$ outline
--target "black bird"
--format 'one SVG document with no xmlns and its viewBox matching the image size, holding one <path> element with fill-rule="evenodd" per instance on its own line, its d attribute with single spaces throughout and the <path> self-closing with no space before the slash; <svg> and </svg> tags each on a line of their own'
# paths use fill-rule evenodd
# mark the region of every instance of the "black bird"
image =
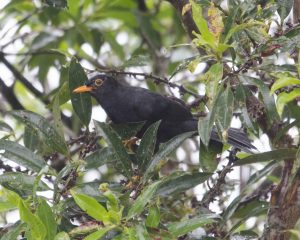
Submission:
<svg viewBox="0 0 300 240">
<path fill-rule="evenodd" d="M 194 118 L 188 108 L 181 102 L 140 87 L 134 87 L 123 84 L 115 79 L 113 76 L 101 74 L 97 74 L 89 79 L 84 86 L 76 88 L 73 92 L 77 93 L 88 92 L 95 98 L 105 111 L 113 123 L 118 124 L 136 122 L 141 122 L 145 121 L 144 127 L 138 132 L 136 137 L 141 138 L 148 127 L 154 122 L 162 120 L 157 133 L 157 146 L 161 143 L 168 141 L 175 136 L 185 132 L 197 131 L 198 127 L 198 120 Z M 235 128 L 230 128 L 228 132 L 228 143 L 237 148 L 247 151 L 255 148 L 245 133 Z M 222 143 L 215 129 L 213 129 L 211 135 L 211 140 L 210 144 Z"/>
</svg>

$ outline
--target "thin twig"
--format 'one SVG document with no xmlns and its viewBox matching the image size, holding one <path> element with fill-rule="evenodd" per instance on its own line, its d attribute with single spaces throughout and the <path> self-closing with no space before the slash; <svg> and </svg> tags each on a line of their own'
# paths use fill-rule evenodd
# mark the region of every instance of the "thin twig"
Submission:
<svg viewBox="0 0 300 240">
<path fill-rule="evenodd" d="M 142 76 L 146 78 L 150 78 L 155 80 L 157 82 L 163 83 L 167 85 L 172 88 L 178 88 L 181 94 L 185 94 L 186 93 L 196 97 L 197 98 L 201 98 L 202 96 L 186 88 L 182 85 L 181 85 L 171 82 L 166 78 L 159 77 L 152 74 L 133 72 L 119 70 L 105 69 L 96 69 L 96 71 L 106 73 L 116 74 L 123 75 L 127 75 L 135 77 L 140 76 Z"/>
<path fill-rule="evenodd" d="M 232 171 L 232 165 L 230 161 L 229 161 L 227 165 L 219 172 L 219 175 L 217 180 L 215 184 L 211 188 L 205 195 L 200 203 L 200 205 L 208 208 L 210 203 L 215 201 L 215 198 L 220 195 L 221 192 L 222 194 L 222 187 L 224 183 L 225 185 L 225 179 L 228 173 Z"/>
</svg>

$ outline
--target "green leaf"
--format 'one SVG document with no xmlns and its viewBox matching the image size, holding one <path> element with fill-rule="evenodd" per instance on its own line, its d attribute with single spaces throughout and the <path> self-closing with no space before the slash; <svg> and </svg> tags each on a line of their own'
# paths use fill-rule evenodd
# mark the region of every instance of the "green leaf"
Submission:
<svg viewBox="0 0 300 240">
<path fill-rule="evenodd" d="M 189 173 L 185 172 L 175 172 L 168 176 L 163 178 L 161 184 L 158 189 L 157 192 L 158 195 L 166 196 L 170 196 L 170 195 L 179 193 L 190 189 L 204 182 L 212 175 L 211 173 L 199 172 L 193 172 Z"/>
<path fill-rule="evenodd" d="M 202 9 L 200 5 L 201 4 L 197 4 L 193 1 L 191 2 L 192 6 L 192 13 L 193 19 L 201 35 L 206 42 L 213 48 L 217 43 L 217 39 L 215 39 L 214 35 L 210 32 L 206 21 L 203 17 L 202 14 Z"/>
<path fill-rule="evenodd" d="M 239 166 L 254 163 L 264 162 L 267 161 L 276 160 L 283 161 L 283 160 L 291 158 L 291 159 L 295 159 L 297 150 L 295 149 L 279 149 L 275 150 L 267 152 L 255 154 L 249 156 L 238 160 L 234 162 L 234 166 Z"/>
<path fill-rule="evenodd" d="M 106 148 L 99 149 L 94 152 L 86 157 L 85 160 L 87 164 L 86 164 L 85 168 L 88 169 L 97 168 L 101 166 L 110 162 L 116 161 L 116 157 L 114 152 L 112 148 L 110 147 L 104 147 Z"/>
<path fill-rule="evenodd" d="M 107 209 L 110 210 L 114 210 L 112 211 L 118 212 L 120 210 L 119 207 L 119 201 L 115 194 L 109 189 L 107 190 L 102 194 L 108 199 L 106 200 L 108 200 L 106 204 L 107 205 Z"/>
<path fill-rule="evenodd" d="M 35 172 L 39 172 L 46 164 L 46 163 L 43 159 L 43 158 L 34 153 L 29 149 L 15 142 L 10 141 L 6 140 L 0 140 L 0 155 L 10 160 Z"/>
<path fill-rule="evenodd" d="M 150 185 L 149 185 L 144 189 L 143 190 L 139 196 L 130 208 L 128 212 L 127 219 L 133 218 L 135 216 L 139 214 L 144 210 L 146 205 L 151 201 L 156 192 L 158 188 L 161 183 L 161 181 L 156 181 L 158 182 L 155 182 Z"/>
<path fill-rule="evenodd" d="M 55 236 L 54 240 L 70 240 L 70 239 L 69 235 L 65 232 L 61 232 L 59 233 Z"/>
<path fill-rule="evenodd" d="M 38 216 L 45 226 L 47 231 L 47 235 L 45 239 L 50 240 L 54 239 L 55 236 L 57 232 L 57 226 L 54 215 L 51 208 L 44 199 L 40 198 L 39 201 L 40 201 L 39 205 L 37 209 L 37 214 Z"/>
<path fill-rule="evenodd" d="M 258 87 L 262 95 L 267 111 L 268 116 L 268 120 L 270 124 L 279 120 L 279 115 L 278 115 L 274 99 L 275 98 L 271 97 L 269 89 L 264 82 L 257 78 L 255 78 L 243 75 L 242 76 L 240 75 L 239 77 L 243 83 L 248 83 L 246 84 L 254 85 Z"/>
<path fill-rule="evenodd" d="M 160 209 L 158 205 L 156 204 L 149 207 L 148 215 L 146 221 L 146 226 L 149 227 L 153 228 L 157 228 L 160 222 Z"/>
<path fill-rule="evenodd" d="M 260 204 L 260 205 L 256 207 L 250 211 L 249 212 L 245 217 L 240 220 L 232 227 L 227 235 L 231 234 L 231 233 L 244 223 L 251 217 L 260 215 L 264 213 L 266 214 L 269 207 L 267 204 Z"/>
<path fill-rule="evenodd" d="M 1 240 L 13 240 L 18 239 L 19 235 L 20 237 L 21 232 L 25 231 L 26 229 L 26 224 L 22 223 L 19 220 L 18 222 L 14 224 L 14 226 L 9 228 L 9 230 L 6 234 L 2 235 L 1 236 Z"/>
<path fill-rule="evenodd" d="M 31 212 L 29 208 L 26 204 L 22 199 L 19 199 L 19 203 L 18 206 L 20 213 L 20 219 L 29 225 L 33 239 L 40 240 L 44 240 L 47 234 L 47 230 L 45 226 L 41 220 L 35 215 Z"/>
<path fill-rule="evenodd" d="M 277 106 L 278 113 L 281 115 L 282 115 L 284 107 L 287 103 L 291 101 L 300 96 L 300 89 L 297 88 L 288 93 L 284 92 L 279 94 L 276 102 Z"/>
<path fill-rule="evenodd" d="M 57 8 L 67 8 L 68 6 L 67 0 L 45 0 L 46 3 L 50 6 Z"/>
<path fill-rule="evenodd" d="M 19 189 L 22 191 L 32 191 L 35 183 L 35 178 L 34 176 L 30 176 L 24 173 L 16 172 L 8 172 L 0 175 L 0 185 L 7 185 L 15 189 Z M 39 191 L 43 191 L 50 190 L 48 186 L 44 183 L 43 182 L 39 182 L 38 189 Z"/>
<path fill-rule="evenodd" d="M 84 85 L 87 81 L 88 79 L 81 65 L 77 62 L 76 58 L 72 58 L 69 69 L 69 87 L 72 105 L 74 109 L 75 112 L 84 125 L 88 126 L 91 119 L 92 106 L 91 97 L 89 93 L 73 93 L 73 90 L 78 87 Z"/>
<path fill-rule="evenodd" d="M 117 134 L 123 139 L 128 139 L 134 136 L 141 130 L 145 123 L 145 122 L 133 122 L 129 123 L 121 124 L 117 124 L 111 123 L 110 125 Z"/>
<path fill-rule="evenodd" d="M 97 132 L 104 138 L 107 143 L 113 150 L 117 161 L 123 166 L 122 170 L 127 177 L 131 176 L 131 172 L 132 170 L 131 165 L 131 161 L 127 152 L 126 151 L 120 138 L 113 129 L 110 128 L 108 124 L 103 123 L 95 121 L 94 121 L 96 128 Z"/>
<path fill-rule="evenodd" d="M 16 207 L 15 205 L 9 202 L 4 202 L 0 201 L 0 211 L 1 213 L 9 211 L 15 209 Z"/>
<path fill-rule="evenodd" d="M 61 136 L 56 130 L 49 122 L 48 120 L 41 116 L 35 113 L 28 111 L 23 110 L 20 110 L 16 111 L 12 111 L 11 114 L 15 117 L 24 122 L 25 124 L 35 128 L 39 130 L 43 135 L 43 139 L 50 148 L 63 154 L 66 155 L 68 152 L 67 146 L 64 140 Z"/>
<path fill-rule="evenodd" d="M 272 94 L 277 90 L 284 87 L 295 84 L 296 85 L 300 85 L 300 80 L 296 78 L 291 77 L 283 75 L 277 79 L 272 86 L 270 92 Z"/>
<path fill-rule="evenodd" d="M 149 55 L 133 55 L 129 58 L 131 59 L 126 60 L 123 64 L 122 68 L 130 67 L 135 66 L 147 66 L 151 60 L 150 59 Z"/>
<path fill-rule="evenodd" d="M 282 22 L 284 21 L 284 20 L 289 14 L 290 13 L 293 6 L 294 0 L 276 0 L 278 8 L 278 12 Z"/>
<path fill-rule="evenodd" d="M 139 168 L 143 173 L 145 170 L 145 168 L 150 160 L 154 152 L 156 144 L 156 139 L 157 131 L 161 122 L 162 121 L 159 121 L 153 124 L 147 129 L 142 138 L 138 149 L 136 154 L 137 156 Z"/>
<path fill-rule="evenodd" d="M 0 131 L 13 132 L 13 129 L 6 123 L 2 121 L 0 121 Z"/>
<path fill-rule="evenodd" d="M 216 112 L 219 110 L 218 105 L 220 101 L 218 100 L 221 98 L 222 94 L 222 90 L 220 87 L 219 93 L 216 95 L 212 104 L 213 107 L 205 118 L 199 119 L 198 126 L 198 130 L 200 138 L 204 145 L 207 147 L 209 143 L 212 129 L 215 121 L 216 116 Z"/>
<path fill-rule="evenodd" d="M 188 132 L 176 136 L 164 144 L 160 146 L 159 150 L 158 151 L 149 162 L 145 172 L 143 176 L 143 182 L 147 182 L 146 181 L 151 175 L 160 164 L 159 163 L 170 154 L 178 147 L 179 147 L 182 142 L 186 139 L 190 137 L 196 133 L 194 132 Z"/>
<path fill-rule="evenodd" d="M 40 139 L 38 130 L 28 125 L 26 127 L 25 125 L 23 140 L 25 147 L 33 151 L 40 149 Z"/>
<path fill-rule="evenodd" d="M 199 164 L 202 170 L 206 171 L 213 172 L 215 171 L 218 165 L 218 163 L 216 160 L 216 156 L 221 152 L 222 152 L 223 145 L 222 143 L 218 143 L 213 141 L 211 145 L 210 143 L 207 148 L 203 143 L 204 142 L 200 142 L 199 159 Z"/>
<path fill-rule="evenodd" d="M 230 29 L 230 30 L 226 36 L 224 40 L 225 45 L 227 43 L 228 43 L 231 38 L 234 34 L 243 30 L 248 29 L 252 27 L 260 26 L 264 27 L 264 23 L 253 20 L 249 20 L 248 22 L 237 25 L 236 25 Z"/>
<path fill-rule="evenodd" d="M 92 233 L 85 237 L 84 240 L 95 240 L 102 239 L 100 238 L 106 234 L 104 233 L 106 233 L 116 227 L 114 226 L 110 226 L 103 228 Z"/>
<path fill-rule="evenodd" d="M 200 227 L 202 227 L 208 224 L 209 224 L 213 223 L 215 218 L 219 218 L 219 216 L 214 214 L 204 214 L 198 217 L 195 217 L 191 219 L 180 221 L 182 222 L 177 222 L 168 224 L 168 228 L 171 233 L 175 236 L 178 237 L 190 232 Z"/>
<path fill-rule="evenodd" d="M 176 66 L 175 70 L 174 70 L 169 78 L 170 81 L 177 73 L 178 73 L 182 71 L 187 69 L 190 65 L 191 63 L 196 62 L 200 63 L 201 62 L 205 62 L 213 59 L 214 58 L 210 55 L 200 56 L 197 55 L 195 56 L 184 59 Z"/>
<path fill-rule="evenodd" d="M 63 139 L 64 137 L 63 124 L 61 118 L 60 104 L 59 99 L 59 94 L 56 94 L 53 101 L 53 107 L 52 109 L 54 121 L 54 126 L 56 130 L 61 136 Z"/>
<path fill-rule="evenodd" d="M 151 240 L 154 238 L 151 238 L 145 226 L 146 225 L 140 224 L 135 226 L 136 235 L 139 240 Z"/>
<path fill-rule="evenodd" d="M 221 130 L 223 131 L 227 130 L 230 126 L 231 121 L 232 119 L 234 104 L 234 98 L 233 94 L 229 85 L 228 85 L 225 91 L 222 92 L 220 98 L 218 99 L 216 113 L 215 120 L 216 118 L 216 123 Z"/>
<path fill-rule="evenodd" d="M 107 210 L 99 203 L 98 203 L 96 199 L 86 195 L 82 194 L 75 193 L 75 192 L 71 190 L 71 193 L 77 205 L 90 216 L 96 220 L 105 222 L 103 223 L 106 224 L 107 224 L 108 214 Z"/>
</svg>

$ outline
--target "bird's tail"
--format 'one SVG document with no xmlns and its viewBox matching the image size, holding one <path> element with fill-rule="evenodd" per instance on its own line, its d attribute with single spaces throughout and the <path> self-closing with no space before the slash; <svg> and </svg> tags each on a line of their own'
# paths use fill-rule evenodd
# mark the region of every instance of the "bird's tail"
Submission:
<svg viewBox="0 0 300 240">
<path fill-rule="evenodd" d="M 245 132 L 239 129 L 235 128 L 229 128 L 228 133 L 228 137 L 227 142 L 234 147 L 238 148 L 246 152 L 251 152 L 251 149 L 257 149 L 252 145 L 251 140 L 250 140 Z M 195 120 L 189 120 L 185 122 L 184 127 L 185 128 L 183 132 L 192 131 L 197 131 L 198 127 L 198 120 L 194 119 Z M 222 141 L 219 136 L 217 131 L 216 128 L 213 128 L 211 133 L 210 140 L 212 141 L 216 141 L 222 143 Z"/>
</svg>

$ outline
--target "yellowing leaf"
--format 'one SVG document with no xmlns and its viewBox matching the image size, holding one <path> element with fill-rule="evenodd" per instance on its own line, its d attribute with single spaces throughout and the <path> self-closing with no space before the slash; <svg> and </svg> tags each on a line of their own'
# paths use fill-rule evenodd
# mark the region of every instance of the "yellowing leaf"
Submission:
<svg viewBox="0 0 300 240">
<path fill-rule="evenodd" d="M 208 10 L 209 29 L 213 34 L 218 41 L 219 41 L 220 36 L 224 29 L 224 26 L 222 17 L 222 13 L 219 9 L 215 7 L 213 3 L 212 3 Z"/>
</svg>

